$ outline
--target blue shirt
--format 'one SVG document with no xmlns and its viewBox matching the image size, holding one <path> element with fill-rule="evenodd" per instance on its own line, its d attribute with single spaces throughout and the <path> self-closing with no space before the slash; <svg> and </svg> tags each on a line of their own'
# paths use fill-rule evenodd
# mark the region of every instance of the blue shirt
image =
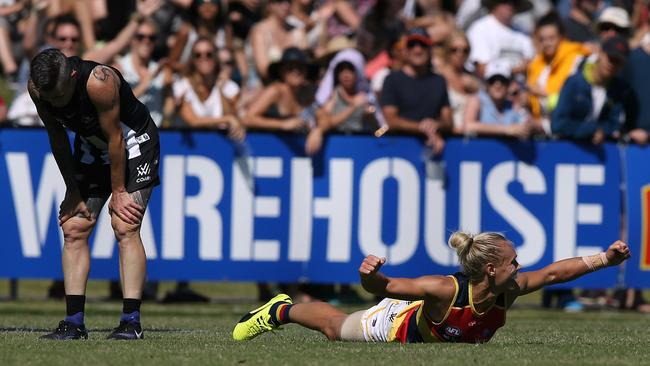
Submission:
<svg viewBox="0 0 650 366">
<path fill-rule="evenodd" d="M 503 110 L 499 111 L 497 107 L 487 92 L 482 89 L 479 93 L 480 106 L 479 121 L 485 124 L 490 124 L 509 125 L 518 124 L 524 122 L 525 116 L 514 109 L 512 102 L 508 100 L 505 101 Z"/>
</svg>

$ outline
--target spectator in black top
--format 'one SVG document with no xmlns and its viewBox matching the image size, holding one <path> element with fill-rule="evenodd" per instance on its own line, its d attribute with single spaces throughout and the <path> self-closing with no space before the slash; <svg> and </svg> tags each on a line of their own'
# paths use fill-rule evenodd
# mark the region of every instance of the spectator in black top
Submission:
<svg viewBox="0 0 650 366">
<path fill-rule="evenodd" d="M 402 131 L 425 136 L 428 144 L 436 154 L 440 153 L 444 146 L 444 141 L 439 132 L 452 129 L 452 113 L 447 92 L 447 85 L 445 79 L 431 70 L 431 50 L 432 42 L 424 31 L 420 29 L 413 29 L 407 37 L 407 52 L 406 63 L 401 70 L 393 71 L 385 80 L 381 97 L 382 109 L 388 124 L 392 131 Z"/>
<path fill-rule="evenodd" d="M 595 14 L 598 9 L 600 1 L 598 0 L 571 0 L 571 9 L 569 15 L 565 20 L 566 37 L 570 40 L 583 43 L 590 42 L 597 42 L 597 35 L 595 34 L 593 25 Z"/>
</svg>

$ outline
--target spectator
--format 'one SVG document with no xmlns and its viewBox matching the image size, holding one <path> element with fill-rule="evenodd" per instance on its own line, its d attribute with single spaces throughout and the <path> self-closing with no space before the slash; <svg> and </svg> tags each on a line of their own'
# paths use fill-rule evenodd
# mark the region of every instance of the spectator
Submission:
<svg viewBox="0 0 650 366">
<path fill-rule="evenodd" d="M 382 0 L 322 0 L 319 9 L 322 13 L 327 15 L 327 31 L 326 29 L 327 40 L 340 36 L 345 36 L 349 37 L 355 34 L 359 27 L 363 18 L 374 8 L 379 7 L 375 4 Z"/>
<path fill-rule="evenodd" d="M 417 28 L 425 28 L 430 37 L 435 44 L 443 43 L 455 28 L 455 21 L 453 15 L 443 9 L 443 1 L 419 0 L 406 1 L 402 10 L 402 14 L 406 21 L 406 26 L 408 29 Z"/>
<path fill-rule="evenodd" d="M 253 85 L 254 80 L 250 77 L 251 73 L 249 67 L 247 55 L 250 51 L 249 34 L 252 27 L 262 19 L 263 2 L 258 0 L 230 0 L 228 6 L 228 20 L 231 25 L 233 36 L 233 41 L 232 50 L 235 57 L 237 68 L 241 74 L 242 81 L 240 85 L 245 88 L 249 86 L 249 82 Z"/>
<path fill-rule="evenodd" d="M 569 15 L 564 21 L 566 32 L 566 37 L 572 41 L 582 43 L 597 43 L 597 36 L 594 31 L 594 18 L 600 6 L 601 0 L 572 0 Z"/>
<path fill-rule="evenodd" d="M 310 107 L 314 101 L 315 92 L 308 81 L 316 77 L 305 53 L 297 48 L 292 47 L 285 50 L 280 61 L 273 63 L 269 68 L 269 76 L 273 82 L 265 88 L 249 108 L 244 121 L 246 126 L 251 128 L 291 132 L 304 132 L 311 128 L 304 150 L 309 154 L 313 154 L 320 150 L 323 132 L 328 128 L 329 122 L 320 108 L 316 113 L 310 112 Z"/>
<path fill-rule="evenodd" d="M 268 73 L 269 65 L 281 59 L 283 51 L 291 47 L 296 47 L 302 49 L 306 48 L 307 44 L 304 29 L 298 28 L 292 28 L 286 22 L 289 14 L 290 6 L 290 0 L 269 0 L 267 7 L 268 16 L 252 28 L 250 38 L 256 71 L 262 80 L 268 80 L 269 77 Z"/>
<path fill-rule="evenodd" d="M 480 84 L 479 80 L 466 70 L 465 66 L 470 52 L 470 48 L 468 39 L 462 31 L 457 30 L 451 33 L 445 44 L 443 56 L 437 68 L 445 79 L 448 87 L 449 102 L 452 110 L 453 124 L 453 133 L 462 135 L 466 108 L 469 97 L 478 91 Z"/>
<path fill-rule="evenodd" d="M 239 92 L 239 87 L 231 80 L 219 80 L 220 72 L 217 57 L 217 49 L 212 39 L 200 36 L 193 46 L 187 74 L 173 85 L 174 97 L 177 103 L 181 122 L 178 124 L 194 128 L 211 128 L 227 130 L 231 139 L 238 141 L 243 140 L 245 133 L 243 128 L 236 116 L 236 112 L 232 100 Z"/>
<path fill-rule="evenodd" d="M 604 41 L 616 35 L 619 35 L 623 37 L 628 37 L 630 33 L 630 29 L 631 25 L 629 15 L 625 9 L 620 7 L 607 7 L 601 14 L 598 19 L 597 26 L 600 42 Z"/>
<path fill-rule="evenodd" d="M 527 139 L 533 131 L 532 125 L 525 110 L 510 99 L 508 94 L 510 87 L 511 79 L 510 64 L 504 60 L 497 60 L 489 63 L 486 68 L 485 77 L 488 89 L 479 91 L 478 95 L 471 96 L 467 103 L 464 128 L 466 134 L 474 135 L 514 137 L 520 139 Z"/>
<path fill-rule="evenodd" d="M 163 117 L 163 111 L 164 91 L 171 83 L 171 74 L 167 72 L 167 80 L 164 80 L 164 73 L 161 72 L 166 63 L 160 64 L 152 59 L 155 43 L 158 36 L 156 25 L 152 20 L 148 19 L 141 22 L 137 29 L 134 37 L 131 41 L 130 52 L 119 58 L 114 66 L 119 69 L 125 79 L 131 87 L 135 96 L 144 104 L 148 107 L 151 116 L 158 128 L 162 125 Z"/>
<path fill-rule="evenodd" d="M 12 46 L 11 36 L 16 33 L 15 29 L 19 14 L 25 7 L 26 3 L 22 1 L 9 0 L 0 2 L 0 62 L 5 79 L 9 79 L 11 82 L 15 81 L 18 67 Z"/>
<path fill-rule="evenodd" d="M 327 21 L 331 14 L 332 7 L 316 7 L 316 0 L 291 0 L 290 14 L 286 21 L 291 27 L 302 29 L 306 36 L 308 48 L 313 49 L 316 55 L 321 55 L 323 51 L 325 26 Z"/>
<path fill-rule="evenodd" d="M 552 132 L 561 137 L 576 140 L 588 140 L 597 145 L 603 143 L 606 138 L 619 138 L 622 122 L 635 120 L 636 111 L 632 91 L 629 86 L 618 74 L 623 68 L 627 60 L 629 52 L 627 40 L 619 36 L 614 36 L 603 42 L 601 50 L 596 61 L 587 61 L 581 70 L 567 79 L 561 91 L 557 106 L 552 116 Z"/>
<path fill-rule="evenodd" d="M 545 132 L 550 135 L 550 115 L 556 106 L 560 91 L 566 79 L 578 68 L 580 64 L 589 53 L 589 49 L 582 45 L 565 39 L 562 21 L 554 11 L 539 19 L 536 27 L 535 36 L 539 51 L 528 67 L 527 85 L 530 95 L 530 104 L 532 117 L 538 125 L 542 126 Z"/>
<path fill-rule="evenodd" d="M 412 30 L 407 37 L 406 63 L 401 70 L 393 71 L 385 80 L 381 97 L 382 110 L 391 131 L 401 131 L 424 136 L 436 155 L 441 153 L 445 145 L 440 132 L 452 130 L 452 116 L 445 79 L 432 71 L 431 56 L 432 42 L 425 31 L 416 28 Z"/>
<path fill-rule="evenodd" d="M 364 67 L 362 55 L 355 50 L 344 50 L 331 62 L 317 94 L 317 101 L 321 90 L 326 88 L 332 91 L 323 106 L 324 111 L 331 116 L 328 127 L 339 132 L 348 133 L 373 133 L 377 128 L 377 122 L 374 115 L 377 111 L 374 105 L 369 102 L 368 87 L 369 85 L 363 74 Z M 331 85 L 322 85 L 327 83 Z"/>
<path fill-rule="evenodd" d="M 512 27 L 512 20 L 516 12 L 529 10 L 533 4 L 526 0 L 489 0 L 484 2 L 489 10 L 489 14 L 477 20 L 468 30 L 467 34 L 471 47 L 471 52 L 469 58 L 477 67 L 477 74 L 482 78 L 485 73 L 485 66 L 491 61 L 499 59 L 506 60 L 510 63 L 512 75 L 525 73 L 528 61 L 534 57 L 534 49 L 530 38 L 524 34 L 516 31 Z"/>
<path fill-rule="evenodd" d="M 170 51 L 170 59 L 174 62 L 187 63 L 190 58 L 192 51 L 192 46 L 200 36 L 201 37 L 212 39 L 216 47 L 220 49 L 230 47 L 232 43 L 231 38 L 231 29 L 225 21 L 225 12 L 221 0 L 193 0 L 189 12 L 190 12 L 189 21 L 184 22 L 176 33 L 174 45 Z"/>
<path fill-rule="evenodd" d="M 632 123 L 632 129 L 628 132 L 628 136 L 632 142 L 642 145 L 646 145 L 649 141 L 650 125 L 650 68 L 647 67 L 650 63 L 650 37 L 644 37 L 640 46 L 632 51 L 626 64 L 623 74 L 633 90 L 637 105 L 639 109 L 636 118 Z"/>
</svg>

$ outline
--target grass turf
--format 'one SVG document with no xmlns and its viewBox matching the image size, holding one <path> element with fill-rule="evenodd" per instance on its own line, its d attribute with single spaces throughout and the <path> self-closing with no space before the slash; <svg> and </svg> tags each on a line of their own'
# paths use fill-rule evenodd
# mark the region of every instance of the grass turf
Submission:
<svg viewBox="0 0 650 366">
<path fill-rule="evenodd" d="M 0 365 L 57 365 L 82 363 L 92 365 L 133 365 L 150 364 L 161 365 L 200 364 L 231 365 L 235 364 L 256 365 L 282 365 L 287 364 L 314 365 L 333 364 L 363 365 L 404 364 L 451 365 L 632 365 L 647 364 L 648 322 L 647 316 L 624 312 L 591 312 L 575 314 L 528 309 L 514 309 L 509 312 L 506 326 L 498 332 L 490 343 L 481 345 L 457 344 L 416 344 L 412 345 L 329 342 L 320 334 L 291 324 L 274 334 L 267 334 L 248 342 L 239 343 L 231 340 L 232 327 L 242 314 L 257 304 L 244 301 L 228 304 L 176 305 L 145 304 L 143 310 L 143 322 L 146 340 L 137 342 L 104 341 L 110 329 L 116 325 L 120 307 L 118 302 L 89 301 L 87 308 L 87 325 L 90 329 L 90 339 L 86 341 L 55 342 L 36 339 L 47 329 L 53 328 L 62 317 L 63 302 L 38 299 L 0 302 Z M 239 285 L 229 289 L 238 295 L 249 294 L 253 286 Z M 218 287 L 211 295 L 219 295 L 225 287 Z M 197 285 L 204 291 L 215 287 Z"/>
</svg>

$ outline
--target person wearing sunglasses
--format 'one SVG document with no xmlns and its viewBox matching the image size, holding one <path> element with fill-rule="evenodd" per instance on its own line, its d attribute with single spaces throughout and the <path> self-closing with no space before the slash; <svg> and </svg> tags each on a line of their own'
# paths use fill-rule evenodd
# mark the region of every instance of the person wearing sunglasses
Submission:
<svg viewBox="0 0 650 366">
<path fill-rule="evenodd" d="M 560 91 L 566 79 L 578 68 L 580 64 L 591 52 L 585 45 L 565 39 L 564 27 L 561 18 L 554 11 L 538 19 L 535 29 L 535 37 L 539 51 L 529 65 L 526 84 L 530 93 L 529 102 L 532 116 L 535 122 L 550 135 L 550 116 L 556 105 Z"/>
<path fill-rule="evenodd" d="M 452 113 L 447 92 L 447 85 L 444 78 L 432 71 L 431 54 L 431 48 L 433 44 L 428 35 L 423 29 L 415 28 L 406 37 L 406 56 L 405 65 L 399 70 L 391 72 L 384 81 L 380 102 L 384 116 L 391 131 L 399 131 L 422 136 L 426 139 L 426 144 L 431 147 L 434 154 L 440 154 L 444 147 L 444 141 L 440 132 L 450 131 L 452 127 Z"/>
<path fill-rule="evenodd" d="M 161 63 L 155 62 L 152 58 L 156 41 L 158 37 L 157 25 L 152 19 L 145 19 L 139 24 L 130 46 L 129 52 L 118 59 L 114 66 L 120 71 L 133 90 L 134 95 L 144 104 L 148 107 L 152 118 L 158 127 L 162 126 L 163 114 L 164 89 L 170 86 L 172 78 L 164 76 L 172 74 L 161 72 L 166 65 L 164 59 Z"/>
<path fill-rule="evenodd" d="M 631 26 L 630 18 L 628 13 L 624 8 L 612 6 L 604 9 L 597 21 L 597 26 L 600 41 L 604 41 L 614 36 L 618 35 L 626 38 L 630 34 Z"/>
<path fill-rule="evenodd" d="M 185 75 L 173 84 L 173 91 L 175 102 L 178 107 L 180 120 L 176 124 L 181 127 L 219 129 L 227 131 L 230 138 L 236 141 L 242 141 L 245 136 L 245 130 L 237 117 L 235 106 L 233 100 L 240 92 L 239 86 L 231 80 L 221 80 L 219 76 L 220 72 L 217 54 L 218 50 L 211 38 L 205 37 L 199 37 L 192 47 L 192 52 Z"/>
<path fill-rule="evenodd" d="M 528 138 L 532 132 L 532 125 L 525 110 L 512 99 L 510 95 L 512 76 L 509 63 L 505 60 L 497 60 L 487 64 L 485 75 L 486 89 L 479 91 L 478 95 L 470 97 L 466 109 L 464 131 L 466 135 L 475 136 L 500 136 L 516 138 L 523 140 Z"/>
<path fill-rule="evenodd" d="M 449 99 L 453 114 L 453 133 L 462 135 L 463 131 L 465 110 L 469 96 L 475 94 L 478 90 L 480 82 L 477 78 L 466 69 L 466 66 L 470 52 L 470 47 L 469 42 L 465 34 L 459 30 L 455 30 L 450 34 L 445 43 L 444 48 L 444 52 L 439 61 L 438 69 L 447 82 Z"/>
</svg>

